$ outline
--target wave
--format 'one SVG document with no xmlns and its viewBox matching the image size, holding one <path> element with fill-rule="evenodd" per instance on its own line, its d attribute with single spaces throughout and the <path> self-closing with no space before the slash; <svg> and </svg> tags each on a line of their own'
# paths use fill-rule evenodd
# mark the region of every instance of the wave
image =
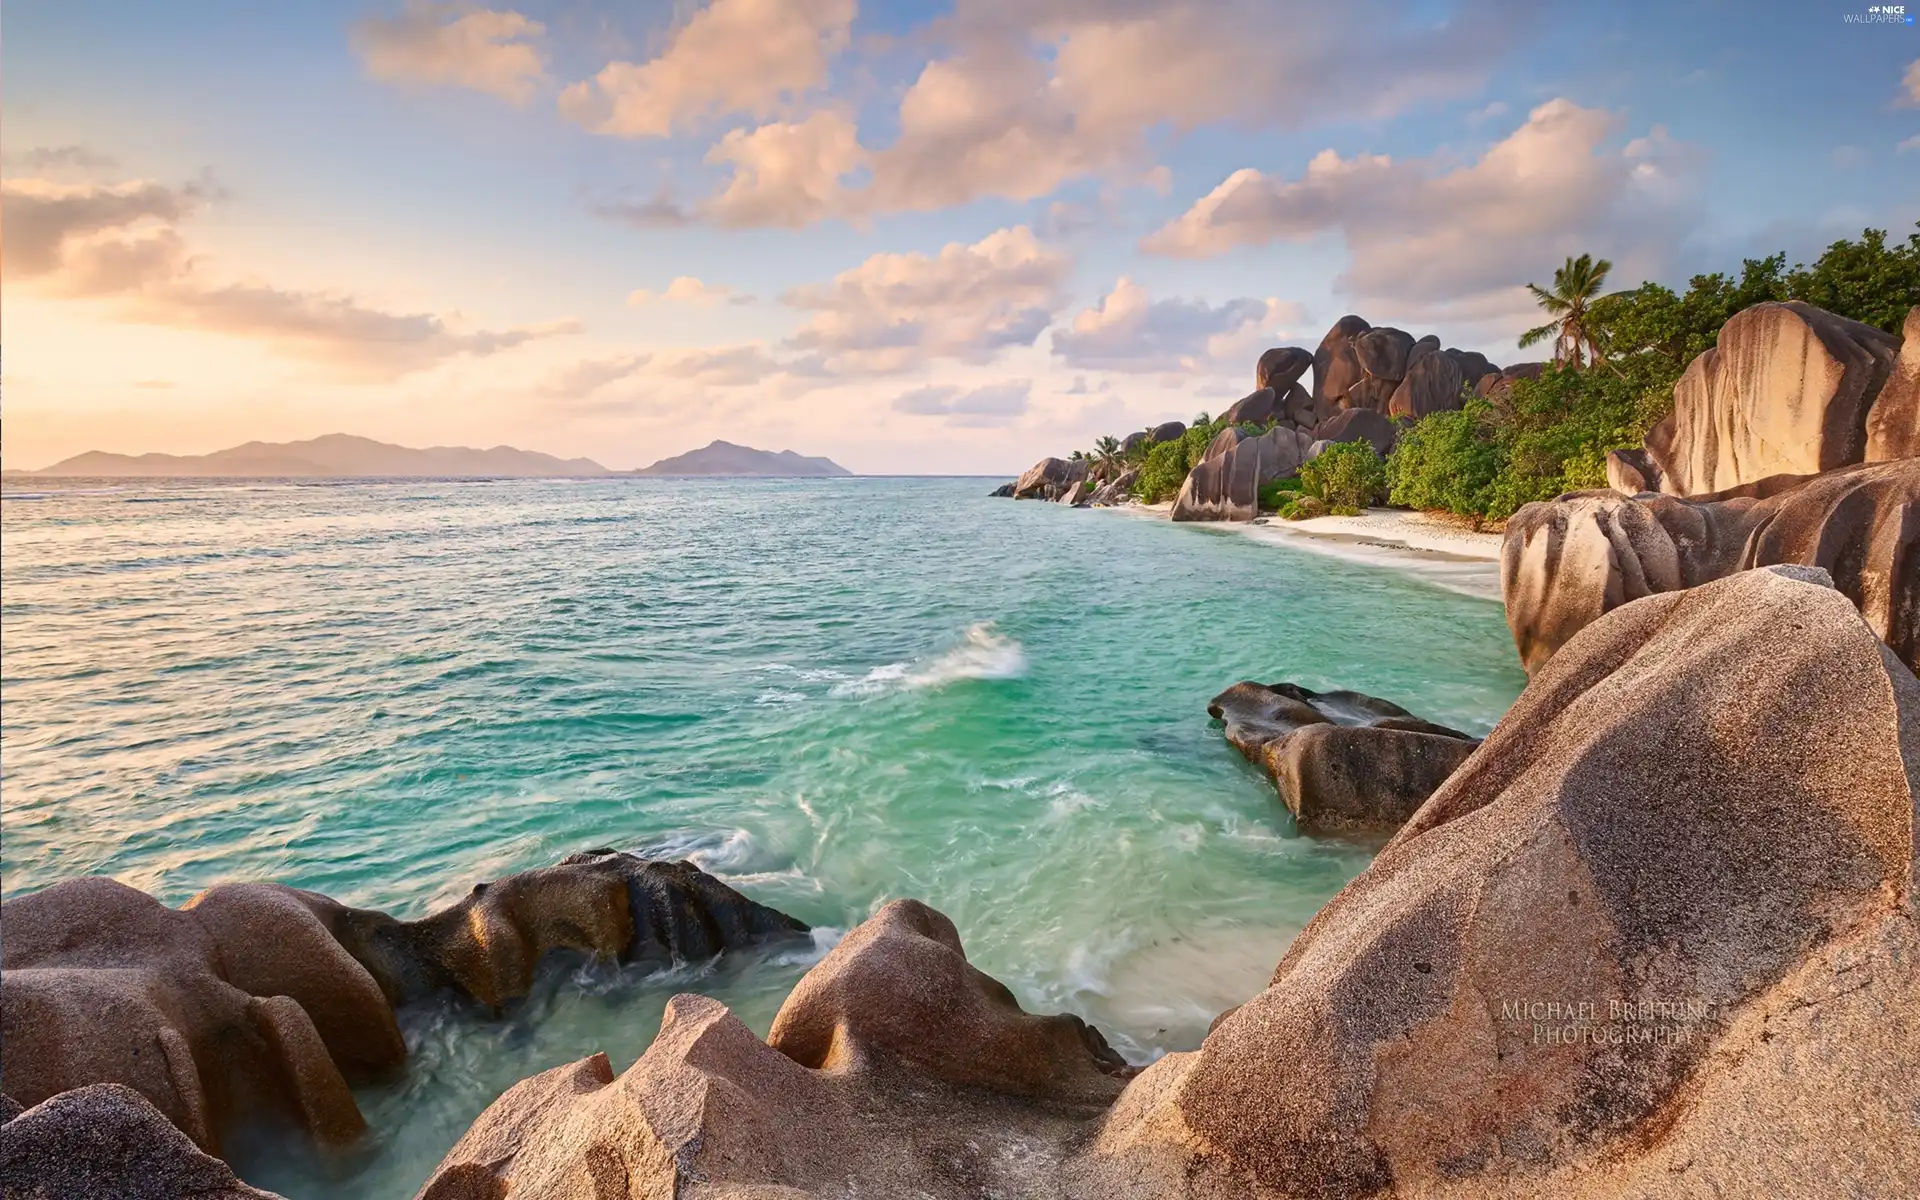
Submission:
<svg viewBox="0 0 1920 1200">
<path fill-rule="evenodd" d="M 937 688 L 956 681 L 972 679 L 1009 679 L 1024 676 L 1027 664 L 1023 648 L 1019 642 L 998 632 L 990 620 L 973 624 L 965 631 L 959 644 L 932 658 L 911 663 L 897 662 L 874 668 L 863 678 L 838 685 L 832 691 L 837 695 L 873 695 L 899 687 L 911 689 Z"/>
</svg>

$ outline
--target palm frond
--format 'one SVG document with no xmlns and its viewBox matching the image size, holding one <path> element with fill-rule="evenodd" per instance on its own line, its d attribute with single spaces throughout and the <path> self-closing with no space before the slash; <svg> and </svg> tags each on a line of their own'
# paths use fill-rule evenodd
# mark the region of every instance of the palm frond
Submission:
<svg viewBox="0 0 1920 1200">
<path fill-rule="evenodd" d="M 1518 342 L 1519 348 L 1525 348 L 1558 336 L 1560 331 L 1558 323 L 1550 323 L 1527 330 L 1521 335 Z"/>
</svg>

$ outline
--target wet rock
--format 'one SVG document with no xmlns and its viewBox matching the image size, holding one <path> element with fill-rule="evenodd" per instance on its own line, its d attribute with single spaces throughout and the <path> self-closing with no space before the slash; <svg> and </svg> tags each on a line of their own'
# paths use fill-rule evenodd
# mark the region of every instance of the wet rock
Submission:
<svg viewBox="0 0 1920 1200">
<path fill-rule="evenodd" d="M 651 861 L 600 849 L 479 886 L 458 904 L 415 922 L 341 905 L 323 895 L 270 884 L 220 885 L 175 910 L 106 877 L 70 880 L 1 905 L 0 1035 L 6 1093 L 28 1106 L 88 1084 L 130 1085 L 200 1147 L 217 1152 L 221 1130 L 242 1116 L 279 1115 L 327 1144 L 350 1141 L 365 1128 L 347 1081 L 374 1079 L 401 1066 L 406 1054 L 393 1009 L 447 988 L 495 1008 L 528 992 L 536 965 L 549 950 L 566 947 L 618 960 L 700 960 L 727 950 L 806 933 L 806 926 L 748 899 L 687 863 Z"/>
<path fill-rule="evenodd" d="M 1311 435 L 1313 440 L 1334 443 L 1366 441 L 1383 460 L 1392 450 L 1397 441 L 1400 429 L 1389 418 L 1370 409 L 1350 409 L 1335 414 L 1315 428 Z"/>
<path fill-rule="evenodd" d="M 1920 306 L 1909 311 L 1903 327 L 1904 336 L 1898 357 L 1887 381 L 1882 387 L 1869 412 L 1866 428 L 1865 462 L 1873 462 L 1920 456 Z"/>
<path fill-rule="evenodd" d="M 1266 350 L 1261 356 L 1256 365 L 1256 388 L 1270 388 L 1282 394 L 1299 381 L 1314 364 L 1314 353 L 1298 347 L 1283 347 Z"/>
<path fill-rule="evenodd" d="M 1315 407 L 1324 412 L 1332 412 L 1341 407 L 1350 388 L 1364 378 L 1365 374 L 1353 345 L 1355 338 L 1372 328 L 1363 318 L 1352 314 L 1341 317 L 1323 338 L 1314 355 L 1313 364 L 1314 380 L 1312 396 Z"/>
<path fill-rule="evenodd" d="M 1920 1140 L 1913 1137 L 1913 1066 L 1920 1061 L 1920 1024 L 1898 1018 L 1920 1002 L 1914 910 L 1914 773 L 1920 769 L 1920 687 L 1815 569 L 1781 566 L 1641 600 L 1608 613 L 1545 667 L 1481 748 L 1292 943 L 1267 990 L 1222 1019 L 1197 1052 L 1163 1057 L 1130 1085 L 1087 1151 L 1067 1166 L 1069 1197 L 1210 1199 L 1394 1195 L 1606 1197 L 1900 1195 L 1920 1173 Z"/>
<path fill-rule="evenodd" d="M 1086 478 L 1088 467 L 1083 459 L 1066 460 L 1050 457 L 1042 460 L 1026 472 L 1014 486 L 1013 495 L 1014 499 L 1034 499 L 1054 501 L 1077 486 Z"/>
<path fill-rule="evenodd" d="M 1920 668 L 1920 458 L 1860 465 L 1812 476 L 1779 476 L 1716 495 L 1688 499 L 1591 490 L 1525 506 L 1508 523 L 1502 553 L 1503 592 L 1507 616 L 1524 666 L 1536 672 L 1567 642 L 1610 610 L 1643 596 L 1689 588 L 1759 566 L 1793 564 L 1821 567 L 1909 668 Z"/>
<path fill-rule="evenodd" d="M 1411 366 L 1406 376 L 1393 393 L 1386 407 L 1387 414 L 1393 418 L 1416 421 L 1432 413 L 1458 409 L 1463 406 L 1465 381 L 1457 361 L 1445 354 L 1435 353 L 1423 357 Z"/>
<path fill-rule="evenodd" d="M 1316 692 L 1290 683 L 1266 685 L 1248 681 L 1232 686 L 1209 703 L 1209 715 L 1224 722 L 1226 739 L 1250 761 L 1265 768 L 1302 828 L 1333 832 L 1390 832 L 1399 828 L 1480 743 L 1471 736 L 1417 717 L 1393 703 L 1353 691 Z"/>
<path fill-rule="evenodd" d="M 1016 484 L 1011 482 L 999 486 L 989 493 L 989 498 L 1009 498 L 1013 496 L 1014 491 Z"/>
<path fill-rule="evenodd" d="M 119 1084 L 96 1084 L 58 1094 L 8 1119 L 0 1131 L 0 1193 L 13 1200 L 277 1200 L 275 1195 L 245 1186 L 225 1163 L 204 1153 L 137 1091 Z"/>
<path fill-rule="evenodd" d="M 670 1001 L 658 1037 L 635 1065 L 617 1078 L 601 1054 L 517 1084 L 485 1111 L 437 1169 L 419 1200 L 499 1200 L 511 1194 L 554 1200 L 611 1200 L 672 1195 L 783 1196 L 922 1196 L 951 1200 L 989 1195 L 1057 1195 L 1057 1170 L 1131 1072 L 1094 1029 L 1071 1017 L 1025 1014 L 1004 987 L 970 966 L 950 921 L 916 901 L 895 901 L 854 931 L 795 987 L 764 1043 L 716 1000 L 682 995 Z"/>
<path fill-rule="evenodd" d="M 1311 442 L 1307 435 L 1289 427 L 1280 425 L 1256 437 L 1248 437 L 1229 426 L 1210 444 L 1206 457 L 1192 468 L 1175 501 L 1171 515 L 1174 521 L 1249 521 L 1258 515 L 1258 489 L 1270 481 L 1297 473 Z"/>
<path fill-rule="evenodd" d="M 1717 346 L 1694 358 L 1675 387 L 1673 412 L 1646 436 L 1646 449 L 1659 468 L 1663 490 L 1682 497 L 1710 494 L 1779 474 L 1812 474 L 1860 462 L 1865 458 L 1869 412 L 1895 364 L 1899 343 L 1881 331 L 1799 302 L 1757 304 L 1733 316 L 1722 328 Z"/>
</svg>

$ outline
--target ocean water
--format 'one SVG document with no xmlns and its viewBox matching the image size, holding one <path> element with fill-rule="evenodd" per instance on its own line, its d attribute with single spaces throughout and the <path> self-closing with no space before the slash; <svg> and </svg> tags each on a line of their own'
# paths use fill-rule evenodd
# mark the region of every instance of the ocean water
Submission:
<svg viewBox="0 0 1920 1200">
<path fill-rule="evenodd" d="M 1298 836 L 1266 780 L 1227 746 L 1204 710 L 1209 697 L 1240 678 L 1359 688 L 1460 728 L 1488 730 L 1524 685 L 1499 606 L 1386 570 L 1195 527 L 985 497 L 993 481 L 865 478 L 807 481 L 106 483 L 9 489 L 0 513 L 0 884 L 9 898 L 82 873 L 108 873 L 176 905 L 216 881 L 269 878 L 411 917 L 462 896 L 474 883 L 600 844 L 691 859 L 755 898 L 821 927 L 813 946 L 655 972 L 562 961 L 501 1018 L 440 1002 L 405 1014 L 412 1060 L 404 1077 L 359 1092 L 374 1132 L 350 1152 L 321 1153 L 272 1131 L 245 1132 L 226 1149 L 245 1179 L 298 1200 L 409 1196 L 477 1113 L 514 1080 L 601 1049 L 622 1069 L 645 1049 L 672 993 L 715 994 L 763 1034 L 790 986 L 837 936 L 893 897 L 920 897 L 954 919 L 974 963 L 1007 983 L 1030 1010 L 1079 1012 L 1135 1062 L 1197 1045 L 1214 1014 L 1260 990 L 1292 934 L 1370 858 L 1368 846 Z"/>
</svg>

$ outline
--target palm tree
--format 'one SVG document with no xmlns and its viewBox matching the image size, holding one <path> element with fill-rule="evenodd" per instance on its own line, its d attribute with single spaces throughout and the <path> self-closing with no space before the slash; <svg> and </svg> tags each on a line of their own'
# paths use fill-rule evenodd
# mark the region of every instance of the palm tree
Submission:
<svg viewBox="0 0 1920 1200">
<path fill-rule="evenodd" d="M 1095 444 L 1094 457 L 1098 469 L 1104 474 L 1110 475 L 1117 471 L 1123 460 L 1119 439 L 1110 435 L 1099 437 Z"/>
<path fill-rule="evenodd" d="M 1603 355 L 1597 331 L 1591 322 L 1591 303 L 1598 298 L 1612 264 L 1606 259 L 1595 260 L 1586 253 L 1576 258 L 1569 257 L 1561 268 L 1555 270 L 1551 291 L 1529 282 L 1527 287 L 1541 308 L 1554 319 L 1523 333 L 1518 342 L 1521 349 L 1554 338 L 1554 362 L 1571 364 L 1576 369 L 1584 365 L 1583 354 L 1590 355 L 1593 362 L 1603 361 Z"/>
</svg>

